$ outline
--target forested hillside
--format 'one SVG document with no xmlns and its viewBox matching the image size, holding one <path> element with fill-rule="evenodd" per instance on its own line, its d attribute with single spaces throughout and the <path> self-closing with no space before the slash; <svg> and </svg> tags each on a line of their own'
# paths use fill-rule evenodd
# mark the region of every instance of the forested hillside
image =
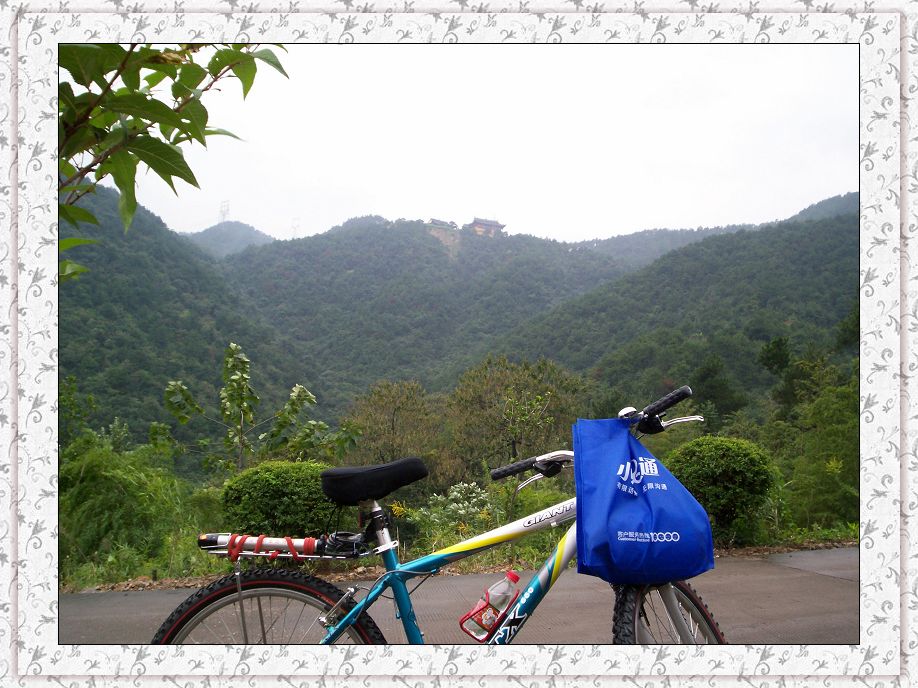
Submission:
<svg viewBox="0 0 918 688">
<path fill-rule="evenodd" d="M 276 403 L 293 383 L 310 377 L 310 361 L 295 358 L 283 336 L 253 308 L 240 301 L 211 259 L 166 227 L 159 218 L 140 206 L 129 231 L 125 232 L 118 213 L 116 192 L 100 187 L 85 202 L 99 220 L 99 226 L 82 224 L 79 233 L 64 224 L 61 235 L 98 239 L 98 243 L 72 249 L 73 255 L 91 271 L 60 288 L 60 379 L 74 374 L 81 391 L 93 394 L 97 408 L 90 422 L 94 428 L 109 424 L 116 417 L 128 421 L 135 435 L 145 437 L 150 422 L 170 420 L 162 407 L 163 391 L 168 380 L 183 379 L 203 401 L 216 406 L 223 352 L 229 340 L 237 342 L 259 360 L 255 383 Z"/>
<path fill-rule="evenodd" d="M 827 219 L 840 215 L 859 214 L 859 195 L 856 191 L 823 200 L 808 207 L 788 219 L 792 221 L 801 221 Z"/>
<path fill-rule="evenodd" d="M 297 338 L 296 352 L 321 372 L 315 384 L 323 403 L 340 410 L 357 394 L 379 379 L 417 378 L 438 388 L 455 382 L 442 376 L 458 358 L 484 356 L 494 338 L 564 300 L 587 291 L 623 272 L 614 259 L 560 243 L 527 236 L 479 236 L 469 230 L 454 230 L 438 239 L 422 222 L 388 221 L 376 216 L 354 219 L 321 235 L 249 249 L 226 259 L 226 274 L 247 276 L 236 285 L 266 318 Z"/>
<path fill-rule="evenodd" d="M 786 336 L 793 351 L 831 344 L 838 324 L 856 308 L 858 292 L 858 217 L 854 213 L 811 222 L 786 222 L 757 230 L 712 237 L 661 257 L 649 267 L 602 286 L 587 295 L 572 300 L 520 327 L 494 349 L 522 358 L 549 357 L 574 370 L 591 373 L 594 378 L 621 392 L 621 398 L 639 399 L 666 391 L 674 384 L 691 382 L 705 398 L 704 380 L 716 378 L 739 395 L 748 390 L 759 394 L 774 380 L 756 359 L 760 348 L 773 339 Z M 734 411 L 737 399 L 723 399 L 722 412 Z"/>
<path fill-rule="evenodd" d="M 568 244 L 522 235 L 479 236 L 467 229 L 432 232 L 424 223 L 369 217 L 354 219 L 321 235 L 248 247 L 217 264 L 142 208 L 128 234 L 119 225 L 115 193 L 101 188 L 91 201 L 102 225 L 80 230 L 101 243 L 73 250 L 93 271 L 61 290 L 61 375 L 76 375 L 81 390 L 93 394 L 99 407 L 92 420 L 99 425 L 121 416 L 139 433 L 151 420 L 163 420 L 162 391 L 167 380 L 182 378 L 202 400 L 215 400 L 222 351 L 233 340 L 257 360 L 255 386 L 267 400 L 282 400 L 293 383 L 304 383 L 318 398 L 317 416 L 335 422 L 358 395 L 380 379 L 416 379 L 433 391 L 450 390 L 461 373 L 493 351 L 519 358 L 548 357 L 640 399 L 680 380 L 697 379 L 702 360 L 736 385 L 761 391 L 771 378 L 755 361 L 757 346 L 786 333 L 798 350 L 806 342 L 823 342 L 856 300 L 857 217 L 743 230 L 652 231 L 590 243 Z M 822 216 L 846 209 L 857 195 L 847 195 L 807 209 Z M 625 267 L 686 243 L 640 271 L 628 272 Z"/>
<path fill-rule="evenodd" d="M 731 225 L 723 227 L 674 230 L 670 229 L 659 229 L 645 230 L 625 235 L 611 237 L 606 239 L 578 242 L 575 246 L 606 255 L 613 256 L 629 269 L 636 269 L 644 267 L 663 255 L 711 236 L 731 233 L 744 229 L 756 229 L 751 225 Z"/>
<path fill-rule="evenodd" d="M 240 251 L 250 246 L 256 246 L 270 243 L 275 240 L 270 236 L 245 223 L 234 221 L 225 221 L 201 231 L 189 234 L 180 234 L 184 237 L 212 256 L 219 259 Z"/>
</svg>

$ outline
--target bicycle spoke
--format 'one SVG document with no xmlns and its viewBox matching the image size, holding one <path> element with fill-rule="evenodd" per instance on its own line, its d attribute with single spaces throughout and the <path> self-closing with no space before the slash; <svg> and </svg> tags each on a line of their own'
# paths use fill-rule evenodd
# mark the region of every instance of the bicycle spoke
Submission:
<svg viewBox="0 0 918 688">
<path fill-rule="evenodd" d="M 687 595 L 673 583 L 663 586 L 645 589 L 642 594 L 635 621 L 635 628 L 637 641 L 644 644 L 705 644 L 718 641 L 717 637 L 709 629 L 702 613 Z"/>
<path fill-rule="evenodd" d="M 267 644 L 267 637 L 266 633 L 264 617 L 262 605 L 261 598 L 257 596 L 256 601 L 258 607 L 259 617 L 259 622 L 261 630 L 261 636 L 263 644 Z"/>
</svg>

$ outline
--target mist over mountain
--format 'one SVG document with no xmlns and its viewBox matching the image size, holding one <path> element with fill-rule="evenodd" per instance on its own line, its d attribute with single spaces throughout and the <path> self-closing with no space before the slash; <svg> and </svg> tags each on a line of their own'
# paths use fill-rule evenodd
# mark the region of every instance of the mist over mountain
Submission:
<svg viewBox="0 0 918 688">
<path fill-rule="evenodd" d="M 270 243 L 275 239 L 245 223 L 234 221 L 224 221 L 199 232 L 181 235 L 212 256 L 219 259 L 241 251 L 250 246 L 258 246 Z"/>
</svg>

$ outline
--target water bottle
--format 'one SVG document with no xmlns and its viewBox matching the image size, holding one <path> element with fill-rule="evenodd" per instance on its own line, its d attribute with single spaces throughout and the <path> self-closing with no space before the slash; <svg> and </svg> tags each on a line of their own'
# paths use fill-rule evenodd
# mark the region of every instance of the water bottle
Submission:
<svg viewBox="0 0 918 688">
<path fill-rule="evenodd" d="M 498 627 L 506 614 L 508 609 L 516 600 L 520 593 L 515 587 L 519 580 L 519 576 L 513 571 L 508 571 L 503 579 L 490 586 L 472 610 L 460 619 L 460 626 L 463 631 L 479 642 L 485 642 Z"/>
</svg>

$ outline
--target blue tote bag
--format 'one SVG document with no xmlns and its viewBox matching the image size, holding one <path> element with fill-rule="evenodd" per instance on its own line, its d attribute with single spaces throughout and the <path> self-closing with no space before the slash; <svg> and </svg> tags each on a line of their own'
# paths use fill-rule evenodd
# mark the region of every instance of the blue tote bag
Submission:
<svg viewBox="0 0 918 688">
<path fill-rule="evenodd" d="M 712 534 L 709 519 L 704 509 L 691 494 L 629 431 L 632 422 L 626 419 L 579 420 L 573 425 L 575 481 L 577 504 L 577 543 L 578 573 L 593 575 L 615 584 L 640 584 L 659 583 L 690 578 L 714 567 Z"/>
</svg>

